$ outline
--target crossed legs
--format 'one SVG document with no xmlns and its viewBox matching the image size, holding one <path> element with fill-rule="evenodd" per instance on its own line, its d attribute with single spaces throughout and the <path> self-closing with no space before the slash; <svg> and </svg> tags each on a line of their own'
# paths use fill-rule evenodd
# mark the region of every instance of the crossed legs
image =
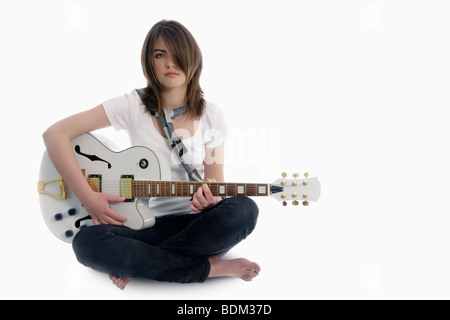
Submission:
<svg viewBox="0 0 450 320">
<path fill-rule="evenodd" d="M 169 216 L 158 218 L 155 226 L 149 229 L 138 231 L 121 226 L 106 225 L 94 226 L 84 229 L 78 233 L 73 242 L 73 248 L 78 260 L 83 264 L 96 270 L 110 274 L 110 278 L 119 288 L 123 289 L 132 277 L 142 277 L 164 281 L 185 283 L 190 282 L 203 282 L 209 277 L 233 276 L 250 282 L 259 273 L 260 268 L 257 264 L 246 259 L 225 260 L 220 257 L 249 235 L 255 227 L 258 215 L 258 209 L 253 200 L 245 197 L 226 198 L 213 207 L 198 214 L 178 216 Z"/>
</svg>

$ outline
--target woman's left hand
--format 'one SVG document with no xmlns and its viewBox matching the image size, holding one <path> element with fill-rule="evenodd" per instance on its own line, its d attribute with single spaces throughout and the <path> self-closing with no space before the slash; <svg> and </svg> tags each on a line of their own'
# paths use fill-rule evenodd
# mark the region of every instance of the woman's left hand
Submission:
<svg viewBox="0 0 450 320">
<path fill-rule="evenodd" d="M 198 188 L 197 192 L 194 195 L 192 200 L 191 201 L 190 205 L 190 209 L 195 212 L 199 212 L 205 210 L 209 208 L 217 203 L 216 199 L 213 195 L 207 184 L 203 184 L 202 186 Z M 214 182 L 217 180 L 213 179 L 207 179 L 208 182 Z"/>
</svg>

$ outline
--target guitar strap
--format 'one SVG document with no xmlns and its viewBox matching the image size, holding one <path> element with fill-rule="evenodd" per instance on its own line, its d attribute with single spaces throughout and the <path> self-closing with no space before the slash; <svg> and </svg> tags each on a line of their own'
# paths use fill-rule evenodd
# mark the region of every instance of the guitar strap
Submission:
<svg viewBox="0 0 450 320">
<path fill-rule="evenodd" d="M 188 105 L 187 104 L 183 106 L 173 110 L 169 110 L 163 109 L 164 113 L 162 116 L 155 112 L 151 114 L 155 116 L 160 119 L 163 128 L 172 150 L 178 157 L 182 166 L 183 166 L 187 173 L 190 181 L 203 181 L 200 175 L 193 165 L 188 154 L 188 151 L 182 141 L 175 132 L 172 120 L 178 118 L 187 113 L 188 109 Z M 141 99 L 143 98 L 143 94 L 140 90 L 136 89 L 137 92 Z"/>
</svg>

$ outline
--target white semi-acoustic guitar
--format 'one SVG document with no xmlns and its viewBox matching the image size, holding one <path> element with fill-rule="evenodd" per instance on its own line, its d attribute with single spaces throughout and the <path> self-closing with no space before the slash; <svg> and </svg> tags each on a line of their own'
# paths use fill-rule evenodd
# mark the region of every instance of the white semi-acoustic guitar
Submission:
<svg viewBox="0 0 450 320">
<path fill-rule="evenodd" d="M 152 227 L 156 221 L 148 203 L 150 197 L 191 197 L 203 183 L 207 183 L 214 196 L 272 196 L 285 204 L 291 199 L 294 205 L 302 204 L 307 206 L 310 201 L 317 201 L 320 195 L 320 184 L 317 178 L 310 178 L 306 175 L 300 178 L 298 174 L 294 174 L 294 179 L 286 179 L 286 173 L 272 184 L 252 183 L 197 182 L 189 181 L 170 181 L 170 167 L 166 159 L 151 149 L 143 146 L 135 146 L 119 152 L 113 151 L 91 134 L 87 133 L 76 138 L 71 141 L 75 157 L 82 172 L 85 176 L 91 188 L 95 191 L 126 197 L 125 202 L 111 203 L 112 209 L 117 213 L 127 218 L 125 226 L 138 230 Z M 67 186 L 50 159 L 48 153 L 44 152 L 41 164 L 38 186 L 40 205 L 43 217 L 50 230 L 61 240 L 70 242 L 80 229 L 94 224 L 92 220 L 77 197 Z"/>
</svg>

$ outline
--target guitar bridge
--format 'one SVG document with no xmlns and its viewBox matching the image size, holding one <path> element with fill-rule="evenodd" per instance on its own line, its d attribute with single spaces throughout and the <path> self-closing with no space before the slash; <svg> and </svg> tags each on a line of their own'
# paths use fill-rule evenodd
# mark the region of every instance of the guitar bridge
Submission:
<svg viewBox="0 0 450 320">
<path fill-rule="evenodd" d="M 58 199 L 65 200 L 67 199 L 67 193 L 65 185 L 64 180 L 63 178 L 58 178 L 47 181 L 39 181 L 37 185 L 38 193 L 43 194 L 47 194 L 54 197 Z M 44 190 L 47 184 L 48 185 L 54 185 L 52 184 L 56 183 L 56 188 L 52 188 L 58 191 L 59 191 L 59 195 L 54 192 L 46 190 Z"/>
<path fill-rule="evenodd" d="M 121 184 L 120 182 L 121 188 L 121 196 L 126 198 L 124 202 L 134 202 L 134 198 L 132 188 L 132 183 L 134 179 L 134 175 L 122 175 L 121 178 Z"/>
</svg>

